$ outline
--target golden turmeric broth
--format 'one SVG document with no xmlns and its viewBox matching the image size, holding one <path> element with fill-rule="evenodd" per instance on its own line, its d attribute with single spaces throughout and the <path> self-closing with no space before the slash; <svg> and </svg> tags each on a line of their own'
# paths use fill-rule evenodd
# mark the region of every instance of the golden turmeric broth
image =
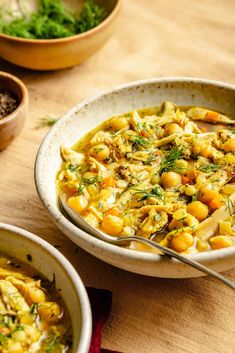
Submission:
<svg viewBox="0 0 235 353">
<path fill-rule="evenodd" d="M 69 352 L 72 344 L 71 327 L 71 320 L 63 302 L 58 292 L 55 288 L 55 284 L 56 278 L 52 283 L 47 280 L 31 266 L 20 261 L 18 259 L 10 258 L 0 254 L 0 352 L 5 353 L 62 353 Z"/>
<path fill-rule="evenodd" d="M 234 246 L 235 232 L 233 228 L 234 220 L 235 186 L 235 136 L 234 121 L 223 114 L 200 107 L 177 107 L 167 100 L 159 107 L 141 109 L 108 119 L 76 143 L 72 148 L 61 146 L 61 153 L 64 161 L 57 176 L 58 192 L 66 195 L 68 205 L 75 211 L 82 215 L 87 222 L 106 233 L 115 236 L 127 236 L 136 235 L 154 240 L 181 253 L 192 253 Z M 129 248 L 138 250 L 151 251 L 149 247 L 132 242 Z"/>
</svg>

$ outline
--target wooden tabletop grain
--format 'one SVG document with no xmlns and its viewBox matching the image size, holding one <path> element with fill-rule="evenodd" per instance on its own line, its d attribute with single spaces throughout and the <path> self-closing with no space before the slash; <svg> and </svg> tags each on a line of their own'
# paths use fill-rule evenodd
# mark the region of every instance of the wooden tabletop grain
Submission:
<svg viewBox="0 0 235 353">
<path fill-rule="evenodd" d="M 122 271 L 100 261 L 79 249 L 59 231 L 49 218 L 38 197 L 35 189 L 33 171 L 35 156 L 47 129 L 36 129 L 40 119 L 49 116 L 55 118 L 60 116 L 75 104 L 90 96 L 119 84 L 137 79 L 167 76 L 190 76 L 207 78 L 235 83 L 235 5 L 234 0 L 217 1 L 213 0 L 124 0 L 118 27 L 113 37 L 100 52 L 83 65 L 59 72 L 36 72 L 24 70 L 0 60 L 0 69 L 18 75 L 27 85 L 30 96 L 30 113 L 24 130 L 18 139 L 6 150 L 0 153 L 0 221 L 19 226 L 37 234 L 54 245 L 60 246 L 59 250 L 66 255 L 78 271 L 86 285 L 110 289 L 113 293 L 113 303 L 112 314 L 104 330 L 103 347 L 129 353 L 235 353 L 235 301 L 233 292 L 211 278 L 177 280 L 150 278 Z M 224 274 L 235 281 L 235 269 Z"/>
</svg>

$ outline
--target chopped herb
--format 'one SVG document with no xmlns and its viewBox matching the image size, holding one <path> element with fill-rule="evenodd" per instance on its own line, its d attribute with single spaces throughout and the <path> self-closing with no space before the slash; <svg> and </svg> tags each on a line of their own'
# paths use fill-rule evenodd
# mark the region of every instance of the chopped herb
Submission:
<svg viewBox="0 0 235 353">
<path fill-rule="evenodd" d="M 199 170 L 205 173 L 209 173 L 214 172 L 221 168 L 221 167 L 222 166 L 218 165 L 212 163 L 207 164 L 203 165 L 198 168 Z"/>
<path fill-rule="evenodd" d="M 171 171 L 171 170 L 176 168 L 176 162 L 182 155 L 182 148 L 174 147 L 162 158 L 162 160 L 160 166 L 160 174 Z"/>
<path fill-rule="evenodd" d="M 69 166 L 65 169 L 69 169 L 71 172 L 75 172 L 77 170 L 77 166 L 75 166 L 71 164 L 69 164 Z"/>
<path fill-rule="evenodd" d="M 32 303 L 30 310 L 30 314 L 37 315 L 38 311 L 38 303 L 34 303 L 33 305 Z"/>
<path fill-rule="evenodd" d="M 233 134 L 235 134 L 235 129 L 232 129 L 231 132 Z"/>
<path fill-rule="evenodd" d="M 13 332 L 21 331 L 24 330 L 24 326 L 19 324 L 18 323 L 15 327 Z"/>
<path fill-rule="evenodd" d="M 82 183 L 86 184 L 84 185 L 89 185 L 96 184 L 102 181 L 103 179 L 102 177 L 98 176 L 93 176 L 95 177 L 87 178 L 80 177 L 82 178 L 80 178 Z"/>
</svg>

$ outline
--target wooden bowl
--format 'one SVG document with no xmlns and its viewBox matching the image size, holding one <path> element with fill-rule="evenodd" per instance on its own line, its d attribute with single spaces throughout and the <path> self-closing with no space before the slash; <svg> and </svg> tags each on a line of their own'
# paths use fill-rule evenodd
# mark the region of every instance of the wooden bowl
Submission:
<svg viewBox="0 0 235 353">
<path fill-rule="evenodd" d="M 0 34 L 0 56 L 6 60 L 12 63 L 26 68 L 38 70 L 56 70 L 70 67 L 82 63 L 98 51 L 103 46 L 113 33 L 120 8 L 120 0 L 97 0 L 97 3 L 103 6 L 106 10 L 108 15 L 101 24 L 86 32 L 73 36 L 64 38 L 45 40 L 37 40 L 14 37 L 8 35 Z"/>
<path fill-rule="evenodd" d="M 0 120 L 0 150 L 4 149 L 18 136 L 22 129 L 28 112 L 28 93 L 26 87 L 21 80 L 14 76 L 8 73 L 0 71 L 0 91 L 8 91 L 18 98 L 18 107 L 10 114 Z"/>
</svg>

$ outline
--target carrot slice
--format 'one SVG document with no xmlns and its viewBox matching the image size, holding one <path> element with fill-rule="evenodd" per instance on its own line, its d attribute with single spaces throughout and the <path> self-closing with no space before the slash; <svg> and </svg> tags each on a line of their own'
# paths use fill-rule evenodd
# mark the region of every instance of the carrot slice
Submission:
<svg viewBox="0 0 235 353">
<path fill-rule="evenodd" d="M 112 208 L 106 211 L 105 213 L 106 217 L 108 215 L 118 216 L 119 215 L 119 211 L 118 208 L 114 208 L 116 207 Z"/>
<path fill-rule="evenodd" d="M 217 209 L 223 206 L 224 205 L 224 201 L 222 200 L 220 196 L 218 196 L 214 198 L 208 203 L 208 206 L 212 209 Z"/>
<path fill-rule="evenodd" d="M 185 186 L 185 184 L 189 184 L 191 181 L 191 179 L 190 178 L 186 176 L 182 176 L 182 182 Z"/>
<path fill-rule="evenodd" d="M 220 114 L 216 112 L 212 111 L 210 111 L 206 113 L 206 119 L 207 119 L 213 122 L 218 122 L 220 117 Z"/>
<path fill-rule="evenodd" d="M 102 182 L 101 183 L 101 187 L 103 188 L 114 187 L 115 185 L 115 179 L 111 176 L 109 177 L 104 178 Z"/>
</svg>

